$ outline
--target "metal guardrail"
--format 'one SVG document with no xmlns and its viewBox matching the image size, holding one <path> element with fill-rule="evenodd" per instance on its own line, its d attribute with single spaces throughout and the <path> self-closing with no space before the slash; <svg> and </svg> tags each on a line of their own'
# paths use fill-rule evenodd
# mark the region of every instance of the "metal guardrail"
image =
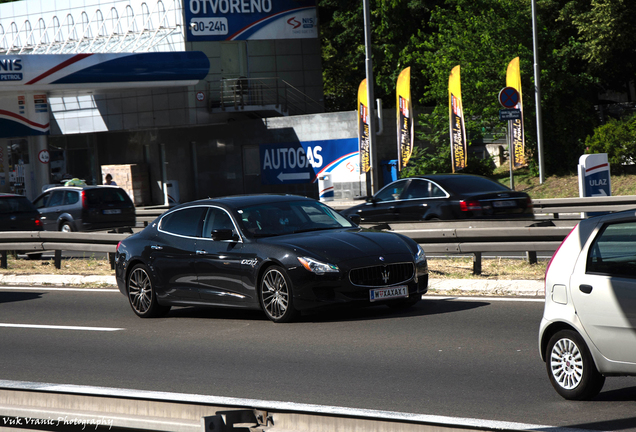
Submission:
<svg viewBox="0 0 636 432">
<path fill-rule="evenodd" d="M 109 431 L 112 427 L 118 430 L 188 432 L 299 432 L 344 431 L 377 432 L 388 431 L 413 432 L 456 431 L 511 431 L 550 430 L 544 426 L 498 421 L 492 421 L 352 408 L 212 396 L 71 385 L 62 385 L 15 381 L 0 381 L 0 414 L 5 428 L 13 426 L 19 429 L 33 425 L 41 426 L 37 430 L 59 431 L 68 429 Z"/>
<path fill-rule="evenodd" d="M 7 255 L 9 251 L 18 251 L 36 253 L 47 251 L 55 251 L 54 261 L 57 269 L 61 268 L 62 251 L 76 251 L 109 253 L 112 268 L 114 268 L 114 255 L 118 243 L 131 234 L 76 232 L 67 233 L 48 231 L 17 232 L 3 232 L 0 241 L 0 267 L 7 269 Z"/>
<path fill-rule="evenodd" d="M 565 198 L 543 199 L 533 199 L 534 214 L 552 214 L 555 218 L 559 218 L 559 214 L 568 213 L 603 212 L 615 212 L 636 209 L 636 196 L 632 195 L 626 196 L 591 197 L 581 198 Z"/>
<path fill-rule="evenodd" d="M 363 223 L 363 227 L 384 229 L 403 234 L 420 243 L 426 252 L 456 254 L 468 253 L 474 255 L 473 270 L 474 274 L 481 274 L 481 256 L 483 252 L 510 252 L 519 251 L 526 252 L 530 263 L 536 263 L 536 251 L 549 251 L 553 253 L 572 228 L 568 226 L 532 227 L 510 225 L 502 229 L 502 222 L 498 222 L 498 227 L 466 228 L 426 228 L 427 223 L 369 225 Z M 55 265 L 58 270 L 61 266 L 61 251 L 109 252 L 112 267 L 117 243 L 130 234 L 81 233 L 41 232 L 10 232 L 3 235 L 0 241 L 1 267 L 7 269 L 7 251 L 24 251 L 34 253 L 51 250 L 55 251 Z"/>
</svg>

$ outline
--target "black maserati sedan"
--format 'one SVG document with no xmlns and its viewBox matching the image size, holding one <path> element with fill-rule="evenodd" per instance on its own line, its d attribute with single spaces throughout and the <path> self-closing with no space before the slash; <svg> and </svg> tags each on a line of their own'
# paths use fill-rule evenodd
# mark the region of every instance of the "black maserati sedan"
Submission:
<svg viewBox="0 0 636 432">
<path fill-rule="evenodd" d="M 387 185 L 363 203 L 340 212 L 347 216 L 357 215 L 365 222 L 417 221 L 438 220 L 473 219 L 534 219 L 533 206 L 530 196 L 524 192 L 512 190 L 501 184 L 482 176 L 456 173 L 454 174 L 434 174 L 400 179 Z"/>
<path fill-rule="evenodd" d="M 302 312 L 340 305 L 373 305 L 382 304 L 395 308 L 406 308 L 418 302 L 428 288 L 428 267 L 425 253 L 415 241 L 400 234 L 363 229 L 328 206 L 314 199 L 297 196 L 296 195 L 244 195 L 195 201 L 172 208 L 140 232 L 125 239 L 118 245 L 116 255 L 116 277 L 119 290 L 127 297 L 134 312 L 141 317 L 155 317 L 167 314 L 172 306 L 204 305 L 237 308 L 262 309 L 267 317 L 274 322 L 290 322 Z"/>
</svg>

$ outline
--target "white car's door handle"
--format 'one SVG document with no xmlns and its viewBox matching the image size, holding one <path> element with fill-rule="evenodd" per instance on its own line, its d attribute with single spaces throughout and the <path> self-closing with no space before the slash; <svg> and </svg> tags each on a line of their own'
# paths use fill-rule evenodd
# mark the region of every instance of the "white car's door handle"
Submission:
<svg viewBox="0 0 636 432">
<path fill-rule="evenodd" d="M 591 285 L 589 285 L 583 284 L 579 286 L 580 291 L 584 293 L 589 294 L 592 292 L 593 288 Z"/>
</svg>

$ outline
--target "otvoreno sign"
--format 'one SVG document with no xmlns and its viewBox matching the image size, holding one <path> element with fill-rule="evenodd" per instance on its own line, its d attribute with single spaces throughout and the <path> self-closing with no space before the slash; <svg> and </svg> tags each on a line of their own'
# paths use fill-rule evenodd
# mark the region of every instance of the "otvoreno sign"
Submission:
<svg viewBox="0 0 636 432">
<path fill-rule="evenodd" d="M 611 188 L 610 167 L 606 153 L 584 155 L 580 157 L 578 166 L 579 176 L 579 187 L 580 197 L 588 197 L 611 196 Z"/>
<path fill-rule="evenodd" d="M 357 137 L 349 139 L 327 140 L 261 145 L 260 150 L 261 180 L 262 184 L 280 184 L 309 183 L 316 182 L 319 175 L 329 172 L 335 181 L 354 181 L 359 179 L 358 142 Z"/>
<path fill-rule="evenodd" d="M 317 38 L 317 17 L 315 0 L 185 0 L 185 15 L 187 26 L 186 36 L 188 41 L 214 41 Z"/>
</svg>

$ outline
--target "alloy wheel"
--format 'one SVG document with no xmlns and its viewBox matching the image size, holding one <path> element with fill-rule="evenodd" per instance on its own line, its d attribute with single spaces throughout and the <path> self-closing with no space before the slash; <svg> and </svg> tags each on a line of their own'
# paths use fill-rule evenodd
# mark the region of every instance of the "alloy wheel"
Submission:
<svg viewBox="0 0 636 432">
<path fill-rule="evenodd" d="M 582 355 L 576 343 L 570 339 L 564 338 L 557 341 L 554 345 L 550 355 L 550 362 L 551 372 L 556 382 L 563 388 L 569 390 L 576 388 L 581 382 L 583 378 L 584 366 Z"/>
<path fill-rule="evenodd" d="M 288 310 L 290 298 L 289 299 L 290 291 L 284 276 L 278 269 L 272 269 L 267 271 L 262 282 L 262 300 L 265 311 L 272 319 L 277 320 L 283 317 Z"/>
<path fill-rule="evenodd" d="M 136 267 L 131 273 L 129 277 L 128 292 L 130 303 L 137 314 L 146 314 L 152 305 L 152 286 L 148 273 L 141 267 Z"/>
</svg>

